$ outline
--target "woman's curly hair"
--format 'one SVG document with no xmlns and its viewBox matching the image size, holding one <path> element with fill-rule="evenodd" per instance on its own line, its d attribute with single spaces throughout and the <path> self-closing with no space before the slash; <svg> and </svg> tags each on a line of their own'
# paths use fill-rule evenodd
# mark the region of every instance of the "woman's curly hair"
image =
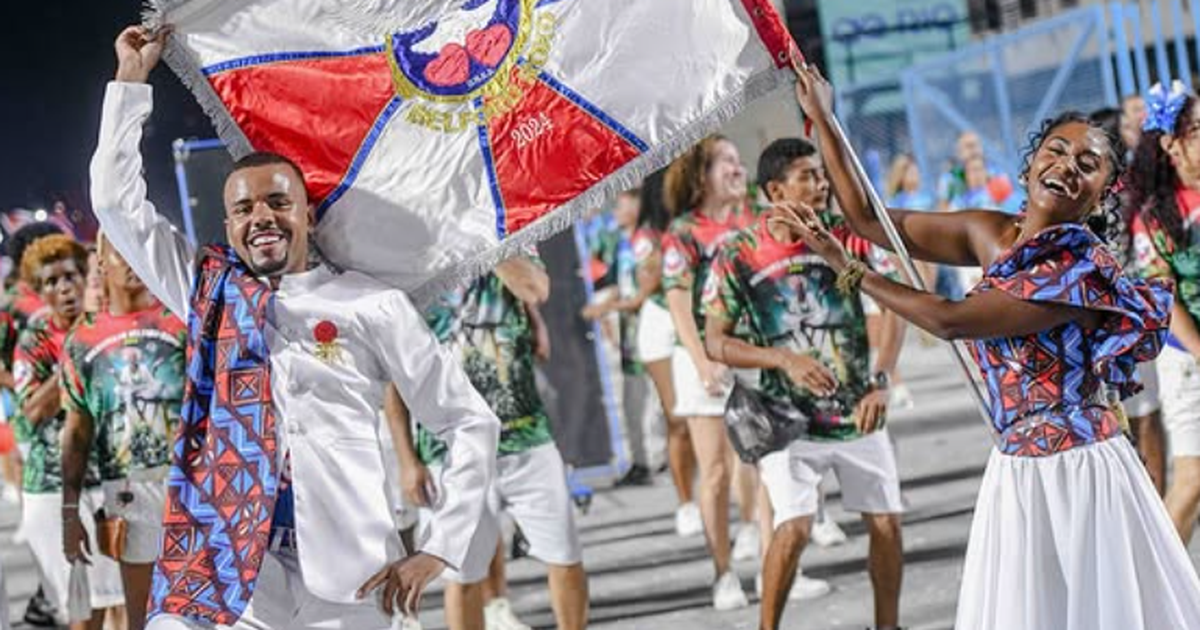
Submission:
<svg viewBox="0 0 1200 630">
<path fill-rule="evenodd" d="M 1124 161 L 1121 150 L 1123 143 L 1117 130 L 1105 125 L 1103 121 L 1078 111 L 1070 110 L 1043 121 L 1038 130 L 1030 134 L 1028 143 L 1023 153 L 1020 181 L 1027 186 L 1034 156 L 1049 136 L 1050 132 L 1063 125 L 1073 123 L 1082 123 L 1102 132 L 1107 140 L 1109 162 L 1112 168 L 1101 199 L 1100 212 L 1086 217 L 1086 224 L 1099 238 L 1108 241 L 1121 222 L 1120 212 L 1121 202 L 1118 186 L 1124 173 Z"/>
<path fill-rule="evenodd" d="M 1125 212 L 1129 219 L 1142 213 L 1149 213 L 1162 225 L 1172 239 L 1179 243 L 1184 237 L 1185 229 L 1175 195 L 1180 179 L 1169 155 L 1162 147 L 1161 139 L 1168 133 L 1158 130 L 1144 132 L 1124 181 L 1127 192 L 1127 201 Z M 1180 139 L 1194 122 L 1193 108 L 1197 97 L 1189 94 L 1170 134 L 1173 139 Z"/>
</svg>

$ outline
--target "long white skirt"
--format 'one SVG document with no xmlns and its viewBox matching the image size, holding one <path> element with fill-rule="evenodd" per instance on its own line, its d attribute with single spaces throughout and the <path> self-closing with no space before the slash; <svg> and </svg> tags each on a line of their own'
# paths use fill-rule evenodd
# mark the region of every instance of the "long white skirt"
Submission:
<svg viewBox="0 0 1200 630">
<path fill-rule="evenodd" d="M 1012 457 L 993 451 L 982 482 L 966 557 L 956 624 L 957 630 L 1154 630 L 1200 628 L 1200 581 L 1159 497 L 1129 441 L 1121 437 L 1043 458 Z"/>
</svg>

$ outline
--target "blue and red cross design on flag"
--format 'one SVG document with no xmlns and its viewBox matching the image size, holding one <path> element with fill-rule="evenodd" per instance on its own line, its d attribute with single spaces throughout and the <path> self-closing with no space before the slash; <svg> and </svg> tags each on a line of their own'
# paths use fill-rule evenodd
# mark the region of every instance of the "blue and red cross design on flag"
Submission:
<svg viewBox="0 0 1200 630">
<path fill-rule="evenodd" d="M 769 0 L 642 0 L 616 3 L 575 0 L 447 0 L 434 8 L 415 9 L 400 0 L 284 0 L 237 2 L 166 0 L 158 17 L 176 28 L 166 59 L 206 106 L 235 157 L 253 150 L 285 154 L 303 169 L 319 225 L 317 237 L 324 253 L 337 264 L 369 273 L 406 290 L 429 289 L 483 270 L 520 245 L 548 236 L 611 194 L 665 163 L 738 111 L 747 101 L 789 83 L 789 57 L 796 49 Z"/>
</svg>

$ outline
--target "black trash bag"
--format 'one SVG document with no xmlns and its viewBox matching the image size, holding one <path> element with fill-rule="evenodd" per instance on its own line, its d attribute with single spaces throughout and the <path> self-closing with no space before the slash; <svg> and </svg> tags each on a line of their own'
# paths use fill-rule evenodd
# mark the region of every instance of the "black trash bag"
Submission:
<svg viewBox="0 0 1200 630">
<path fill-rule="evenodd" d="M 727 400 L 724 421 L 733 447 L 742 461 L 749 464 L 755 464 L 766 455 L 783 449 L 804 433 L 808 426 L 809 419 L 791 404 L 781 404 L 765 396 L 735 376 L 732 392 Z"/>
</svg>

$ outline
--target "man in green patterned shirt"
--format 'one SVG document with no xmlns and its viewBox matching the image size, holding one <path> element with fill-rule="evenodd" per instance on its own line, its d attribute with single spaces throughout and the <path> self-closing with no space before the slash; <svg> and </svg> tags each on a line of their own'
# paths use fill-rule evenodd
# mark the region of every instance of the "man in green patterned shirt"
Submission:
<svg viewBox="0 0 1200 630">
<path fill-rule="evenodd" d="M 497 551 L 499 510 L 508 511 L 530 543 L 530 555 L 547 564 L 552 605 L 559 630 L 581 630 L 586 624 L 588 606 L 587 583 L 563 459 L 553 441 L 549 420 L 535 384 L 534 369 L 535 337 L 530 310 L 549 296 L 549 278 L 535 258 L 520 257 L 501 264 L 496 271 L 473 282 L 466 290 L 449 292 L 426 313 L 427 322 L 440 341 L 457 351 L 469 379 L 501 421 L 496 480 L 488 511 L 460 572 L 447 570 L 447 623 L 452 630 L 471 628 L 479 620 L 474 605 L 482 601 L 480 590 Z M 401 435 L 401 473 L 411 501 L 425 507 L 437 501 L 445 445 L 429 433 L 418 428 L 415 453 L 405 453 L 407 436 Z M 487 616 L 511 617 L 501 580 L 487 580 L 490 589 Z"/>
<path fill-rule="evenodd" d="M 140 630 L 144 626 L 154 561 L 158 558 L 166 498 L 165 481 L 170 461 L 171 441 L 178 430 L 184 386 L 186 326 L 150 293 L 119 253 L 101 238 L 98 253 L 108 308 L 85 316 L 67 336 L 63 353 L 62 386 L 67 415 L 63 438 L 63 505 L 78 504 L 83 482 L 83 471 L 91 453 L 97 453 L 105 498 L 105 513 L 122 518 L 126 525 L 121 561 L 130 630 Z M 65 510 L 64 552 L 70 561 L 86 552 L 79 514 Z"/>
<path fill-rule="evenodd" d="M 870 573 L 875 590 L 876 627 L 894 629 L 898 623 L 902 552 L 899 516 L 903 509 L 894 451 L 883 427 L 888 396 L 886 376 L 896 364 L 896 345 L 885 339 L 873 373 L 869 371 L 870 353 L 861 295 L 837 290 L 837 274 L 784 224 L 773 220 L 780 211 L 772 208 L 720 248 L 702 298 L 707 311 L 706 348 L 712 360 L 738 368 L 762 369 L 759 391 L 777 405 L 794 410 L 808 421 L 804 432 L 787 449 L 765 456 L 758 464 L 774 513 L 774 530 L 764 562 L 760 628 L 777 629 L 817 508 L 821 477 L 830 469 L 839 477 L 845 509 L 862 513 L 871 541 Z M 828 210 L 829 186 L 814 146 L 801 139 L 782 139 L 770 145 L 759 158 L 758 181 L 772 203 L 813 207 L 849 251 L 878 270 L 885 260 L 864 240 L 853 235 L 840 217 Z"/>
<path fill-rule="evenodd" d="M 68 610 L 68 590 L 71 567 L 63 551 L 64 519 L 88 519 L 102 501 L 95 458 L 90 458 L 83 472 L 81 486 L 89 488 L 71 504 L 63 503 L 61 494 L 63 486 L 60 437 L 65 419 L 62 403 L 59 375 L 65 336 L 83 314 L 83 293 L 88 257 L 86 249 L 69 236 L 53 235 L 36 240 L 25 252 L 21 262 L 21 275 L 49 306 L 48 315 L 21 332 L 15 355 L 14 372 L 18 402 L 17 424 L 31 436 L 29 454 L 24 466 L 24 499 L 22 525 L 41 572 L 45 594 L 62 615 Z M 88 572 L 93 618 L 103 621 L 104 609 L 124 604 L 118 566 L 108 558 L 95 557 Z"/>
</svg>

